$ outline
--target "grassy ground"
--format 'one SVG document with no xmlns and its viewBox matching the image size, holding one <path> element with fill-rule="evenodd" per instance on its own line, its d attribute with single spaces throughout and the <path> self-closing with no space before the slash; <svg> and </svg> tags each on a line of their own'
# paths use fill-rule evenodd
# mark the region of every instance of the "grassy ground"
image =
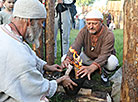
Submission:
<svg viewBox="0 0 138 102">
<path fill-rule="evenodd" d="M 123 30 L 119 29 L 117 29 L 114 31 L 115 39 L 115 43 L 116 55 L 119 60 L 119 64 L 121 64 L 118 66 L 122 66 L 123 62 Z"/>
<path fill-rule="evenodd" d="M 123 30 L 119 29 L 117 29 L 113 31 L 115 36 L 115 46 L 117 58 L 119 59 L 119 65 L 121 68 L 123 61 Z M 62 93 L 56 93 L 50 100 L 50 102 L 76 102 L 75 99 L 75 97 L 69 97 L 66 95 Z M 57 59 L 56 58 L 55 63 L 58 63 L 60 66 L 60 37 L 58 33 L 58 36 L 57 45 L 58 43 L 57 47 L 58 45 Z M 70 45 L 73 43 L 79 31 L 80 30 L 71 30 L 70 37 Z M 101 79 L 100 78 L 100 76 L 98 75 L 96 75 L 92 78 L 97 81 L 96 82 L 96 83 L 94 82 L 93 86 L 92 84 L 92 89 L 94 92 L 94 89 L 97 90 L 99 89 L 99 84 L 97 80 Z M 107 90 L 104 88 L 101 89 L 105 89 L 103 91 Z M 102 87 L 101 85 L 100 87 Z"/>
<path fill-rule="evenodd" d="M 58 34 L 57 39 L 57 49 L 58 47 L 57 52 L 57 59 L 55 60 L 55 64 L 56 63 L 60 64 L 61 62 L 60 61 L 61 57 L 61 53 L 60 40 L 60 34 Z M 75 29 L 71 30 L 69 41 L 70 41 L 70 45 L 73 43 L 79 31 L 80 30 L 73 30 Z"/>
</svg>

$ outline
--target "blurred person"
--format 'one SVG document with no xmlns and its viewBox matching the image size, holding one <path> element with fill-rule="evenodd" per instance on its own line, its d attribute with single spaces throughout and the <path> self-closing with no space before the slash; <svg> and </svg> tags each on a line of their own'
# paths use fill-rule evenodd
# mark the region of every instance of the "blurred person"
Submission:
<svg viewBox="0 0 138 102">
<path fill-rule="evenodd" d="M 85 22 L 84 15 L 82 12 L 79 16 L 79 30 L 80 30 L 85 26 Z"/>
<path fill-rule="evenodd" d="M 15 0 L 3 0 L 4 9 L 1 11 L 0 12 L 0 24 L 5 24 L 3 23 L 8 24 L 9 24 L 11 20 L 12 13 Z"/>
<path fill-rule="evenodd" d="M 77 14 L 75 17 L 75 29 L 79 29 L 79 19 Z"/>
<path fill-rule="evenodd" d="M 2 10 L 3 6 L 3 0 L 0 0 L 0 12 Z"/>
<path fill-rule="evenodd" d="M 56 64 L 52 65 L 48 65 L 47 62 L 44 61 L 37 57 L 35 53 L 30 47 L 27 43 L 32 44 L 36 44 L 37 49 L 39 46 L 39 38 L 41 34 L 42 30 L 43 21 L 45 20 L 46 16 L 46 11 L 45 7 L 41 4 L 39 0 L 17 0 L 14 6 L 13 17 L 11 21 L 11 23 L 7 24 L 0 25 L 0 53 L 0 66 L 1 64 L 0 73 L 0 102 L 39 102 L 41 101 L 46 102 L 48 101 L 46 97 L 52 97 L 55 93 L 57 89 L 59 83 L 60 84 L 67 87 L 72 89 L 72 85 L 77 85 L 67 76 L 63 76 L 55 80 L 50 81 L 43 77 L 43 74 L 45 74 L 45 71 L 52 71 L 52 72 L 56 71 L 61 72 L 62 70 L 61 66 L 60 66 Z"/>
<path fill-rule="evenodd" d="M 60 29 L 59 26 L 61 26 L 62 32 L 59 33 L 62 33 L 62 45 L 61 43 L 63 55 L 67 54 L 69 47 L 69 39 L 71 27 L 71 18 L 73 18 L 71 15 L 70 8 L 72 7 L 71 11 L 72 10 L 75 10 L 76 8 L 76 6 L 73 6 L 76 1 L 77 0 L 55 0 L 56 6 L 56 10 L 55 14 L 56 12 L 55 16 L 56 14 L 55 21 L 54 32 L 55 48 L 55 59 L 57 56 L 57 39 L 58 29 Z M 62 24 L 58 23 L 60 22 L 59 18 L 60 20 L 59 15 L 59 11 L 57 10 L 61 10 L 62 11 L 61 14 L 61 20 Z M 72 11 L 72 13 L 74 13 L 73 15 L 77 14 L 76 13 Z"/>
<path fill-rule="evenodd" d="M 117 29 L 116 28 L 115 24 L 113 20 L 111 20 L 111 23 L 109 25 L 109 29 L 113 31 L 113 30 Z"/>
<path fill-rule="evenodd" d="M 74 0 L 74 3 L 72 4 L 73 5 L 69 7 L 69 9 L 71 17 L 71 28 L 74 29 L 75 29 L 75 22 L 76 24 L 75 19 L 75 15 L 77 14 L 76 5 L 74 4 L 76 1 Z"/>
<path fill-rule="evenodd" d="M 108 28 L 111 22 L 111 14 L 109 12 L 106 19 L 107 23 Z"/>
<path fill-rule="evenodd" d="M 118 65 L 118 60 L 116 56 L 115 57 L 116 52 L 114 46 L 115 39 L 114 36 L 113 32 L 110 30 L 108 28 L 103 22 L 103 17 L 102 13 L 98 10 L 93 10 L 89 12 L 88 12 L 85 18 L 86 18 L 86 26 L 83 28 L 81 30 L 78 34 L 74 42 L 71 46 L 80 56 L 80 57 L 82 60 L 82 66 L 78 72 L 77 71 L 77 76 L 81 76 L 79 77 L 82 78 L 85 76 L 87 76 L 89 81 L 91 79 L 90 75 L 98 69 L 101 74 L 101 80 L 106 84 L 104 85 L 108 84 L 109 80 L 109 77 L 112 72 L 116 70 L 116 68 Z M 68 65 L 72 62 L 73 58 L 73 54 L 69 51 L 65 59 L 62 63 L 62 67 L 68 67 Z M 82 49 L 83 47 L 83 51 Z"/>
</svg>

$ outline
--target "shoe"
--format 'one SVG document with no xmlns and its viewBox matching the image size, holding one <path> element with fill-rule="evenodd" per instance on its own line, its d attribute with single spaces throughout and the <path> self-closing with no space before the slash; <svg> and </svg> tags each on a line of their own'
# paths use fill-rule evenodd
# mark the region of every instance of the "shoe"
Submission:
<svg viewBox="0 0 138 102">
<path fill-rule="evenodd" d="M 106 83 L 107 81 L 108 83 L 108 79 L 106 75 L 104 74 L 102 74 L 101 77 L 102 81 Z"/>
<path fill-rule="evenodd" d="M 105 87 L 109 87 L 111 85 L 109 79 L 109 77 L 107 75 L 103 74 L 102 73 L 101 78 L 102 83 Z"/>
</svg>

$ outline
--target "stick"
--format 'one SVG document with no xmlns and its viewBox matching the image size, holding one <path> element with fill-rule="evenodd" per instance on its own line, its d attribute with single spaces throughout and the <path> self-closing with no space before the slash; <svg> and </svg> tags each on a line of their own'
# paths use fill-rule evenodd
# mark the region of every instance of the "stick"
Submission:
<svg viewBox="0 0 138 102">
<path fill-rule="evenodd" d="M 65 75 L 68 75 L 68 77 L 70 73 L 73 67 L 73 66 L 69 64 L 68 67 L 68 68 L 65 73 Z"/>
</svg>

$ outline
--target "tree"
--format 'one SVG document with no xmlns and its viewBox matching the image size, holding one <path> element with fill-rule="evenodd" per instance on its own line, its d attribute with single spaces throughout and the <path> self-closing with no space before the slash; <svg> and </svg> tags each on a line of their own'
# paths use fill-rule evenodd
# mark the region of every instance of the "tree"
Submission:
<svg viewBox="0 0 138 102">
<path fill-rule="evenodd" d="M 46 26 L 45 43 L 46 47 L 45 45 L 45 49 L 46 53 L 45 51 L 46 57 L 46 59 L 47 63 L 51 65 L 54 64 L 54 42 L 55 44 L 54 39 L 54 28 L 53 30 L 54 26 L 54 16 L 55 18 L 54 13 L 54 8 L 55 2 L 52 0 L 46 0 L 46 5 L 47 13 Z"/>
<path fill-rule="evenodd" d="M 125 0 L 124 3 L 124 41 L 123 58 L 123 72 L 122 77 L 123 75 L 122 82 L 121 98 L 121 102 L 138 102 L 138 15 L 137 11 L 138 7 L 138 0 Z"/>
<path fill-rule="evenodd" d="M 93 4 L 95 0 L 76 0 L 76 4 L 79 6 L 83 6 L 81 5 L 86 6 Z"/>
</svg>

